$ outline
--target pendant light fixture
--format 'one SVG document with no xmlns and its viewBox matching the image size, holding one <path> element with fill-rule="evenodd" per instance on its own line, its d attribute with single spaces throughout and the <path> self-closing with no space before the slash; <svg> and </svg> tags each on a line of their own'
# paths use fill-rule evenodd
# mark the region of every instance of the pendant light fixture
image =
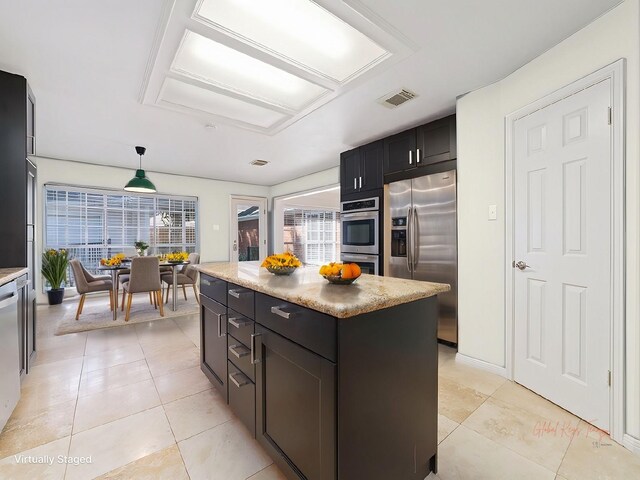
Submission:
<svg viewBox="0 0 640 480">
<path fill-rule="evenodd" d="M 136 146 L 135 149 L 140 158 L 140 162 L 139 167 L 136 171 L 135 177 L 128 182 L 124 188 L 125 191 L 128 191 L 142 193 L 154 193 L 157 191 L 155 186 L 146 176 L 141 164 L 142 158 L 146 151 L 146 148 L 141 146 Z"/>
</svg>

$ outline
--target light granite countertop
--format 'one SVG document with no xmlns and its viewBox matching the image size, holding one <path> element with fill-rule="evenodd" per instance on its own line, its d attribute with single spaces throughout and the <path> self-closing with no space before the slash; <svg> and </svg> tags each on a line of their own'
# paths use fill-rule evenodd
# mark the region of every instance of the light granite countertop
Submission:
<svg viewBox="0 0 640 480">
<path fill-rule="evenodd" d="M 24 275 L 28 273 L 28 269 L 25 267 L 16 267 L 12 268 L 0 268 L 0 286 L 1 286 Z"/>
<path fill-rule="evenodd" d="M 195 267 L 202 273 L 278 298 L 339 318 L 346 318 L 403 304 L 429 297 L 450 290 L 450 285 L 363 274 L 351 285 L 331 285 L 318 273 L 319 267 L 301 267 L 289 276 L 277 276 L 260 267 L 258 262 L 247 262 L 231 263 L 226 262 L 200 264 Z"/>
</svg>

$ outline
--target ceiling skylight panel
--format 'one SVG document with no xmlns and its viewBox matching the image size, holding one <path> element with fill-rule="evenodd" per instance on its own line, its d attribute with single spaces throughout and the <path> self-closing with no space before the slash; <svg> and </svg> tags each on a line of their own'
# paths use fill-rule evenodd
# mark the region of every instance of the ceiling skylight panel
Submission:
<svg viewBox="0 0 640 480">
<path fill-rule="evenodd" d="M 229 119 L 242 122 L 262 128 L 268 128 L 288 117 L 283 114 L 233 97 L 215 92 L 173 79 L 167 78 L 160 94 L 160 101 L 173 105 L 180 106 L 210 114 L 225 117 Z"/>
<path fill-rule="evenodd" d="M 326 89 L 238 51 L 188 30 L 173 62 L 172 70 L 204 81 L 211 84 L 276 105 L 295 110 L 300 110 L 325 93 Z"/>
<path fill-rule="evenodd" d="M 256 44 L 269 52 L 309 70 L 314 71 L 339 82 L 343 82 L 387 57 L 389 53 L 362 33 L 310 0 L 271 0 L 267 1 L 247 0 L 202 0 L 195 15 L 224 31 L 251 43 Z"/>
</svg>

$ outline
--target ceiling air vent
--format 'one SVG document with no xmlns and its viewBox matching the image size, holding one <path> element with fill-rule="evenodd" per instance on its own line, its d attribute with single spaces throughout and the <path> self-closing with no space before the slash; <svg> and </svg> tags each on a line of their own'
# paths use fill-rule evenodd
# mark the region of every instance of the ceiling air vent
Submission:
<svg viewBox="0 0 640 480">
<path fill-rule="evenodd" d="M 395 91 L 388 94 L 378 99 L 378 103 L 379 103 L 389 108 L 395 108 L 410 100 L 411 100 L 417 96 L 417 94 L 407 89 L 402 88 L 400 91 Z"/>
<path fill-rule="evenodd" d="M 263 160 L 258 159 L 251 161 L 250 164 L 256 166 L 263 166 L 269 163 L 270 162 Z"/>
</svg>

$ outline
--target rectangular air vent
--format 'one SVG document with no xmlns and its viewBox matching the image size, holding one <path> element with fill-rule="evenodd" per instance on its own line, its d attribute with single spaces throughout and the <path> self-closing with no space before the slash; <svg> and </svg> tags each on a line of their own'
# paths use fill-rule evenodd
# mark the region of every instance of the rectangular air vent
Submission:
<svg viewBox="0 0 640 480">
<path fill-rule="evenodd" d="M 250 164 L 256 166 L 263 166 L 269 163 L 268 161 L 256 159 L 256 160 L 251 161 Z"/>
<path fill-rule="evenodd" d="M 407 89 L 404 88 L 399 91 L 395 91 L 388 94 L 378 99 L 378 103 L 379 103 L 389 108 L 395 108 L 412 99 L 416 97 L 417 94 Z"/>
</svg>

